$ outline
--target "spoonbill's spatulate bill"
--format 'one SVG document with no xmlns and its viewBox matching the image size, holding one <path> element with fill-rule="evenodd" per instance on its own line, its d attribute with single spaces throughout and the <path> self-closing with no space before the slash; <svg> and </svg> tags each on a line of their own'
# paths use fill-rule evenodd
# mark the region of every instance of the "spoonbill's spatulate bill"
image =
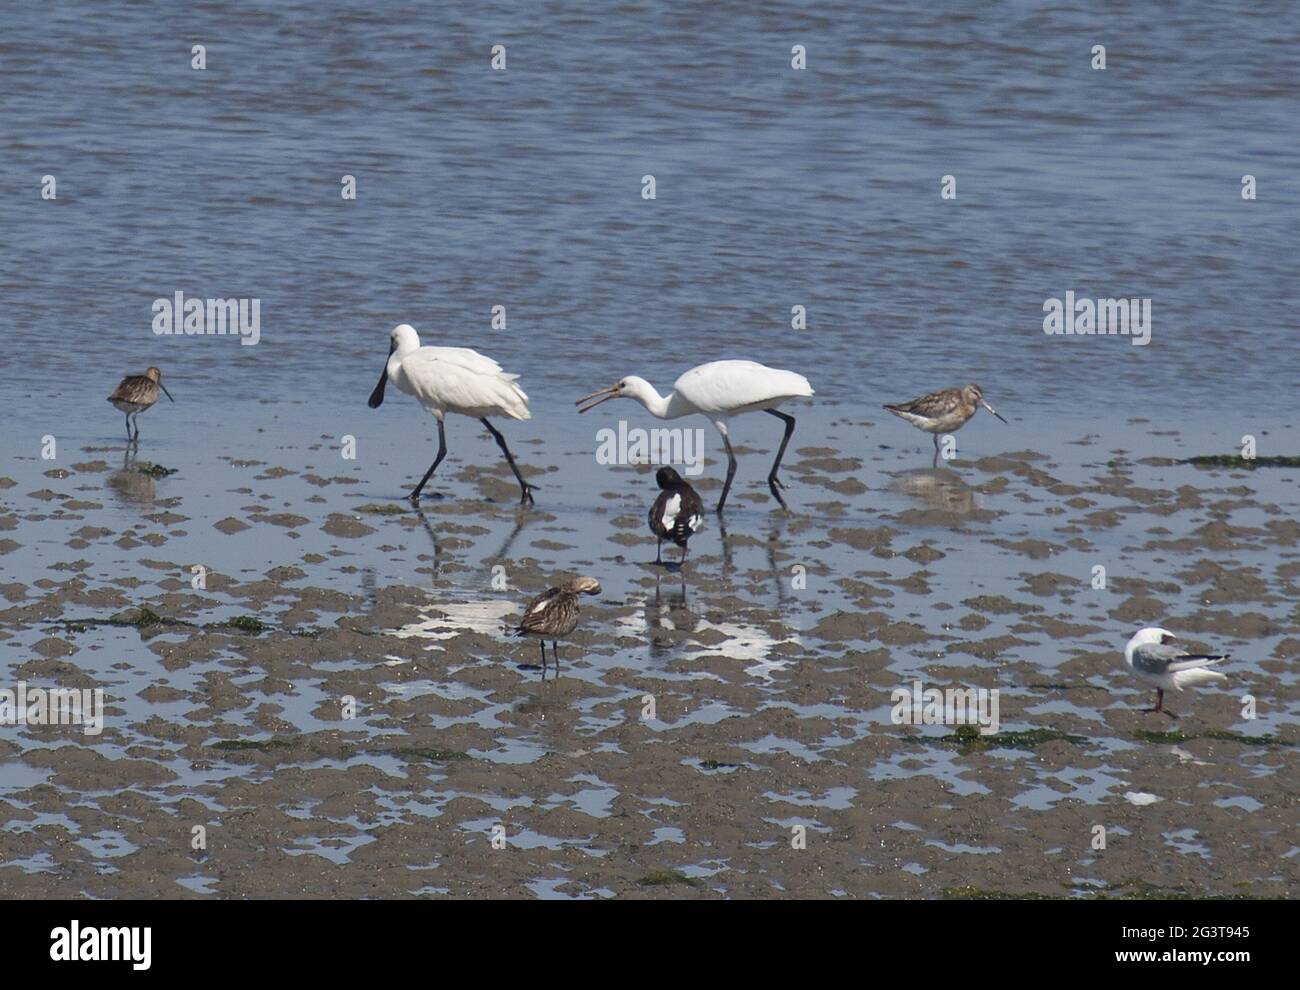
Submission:
<svg viewBox="0 0 1300 990">
<path fill-rule="evenodd" d="M 138 415 L 149 409 L 158 401 L 160 394 L 166 394 L 170 402 L 174 400 L 161 382 L 161 371 L 156 367 L 148 367 L 143 375 L 133 375 L 123 378 L 115 390 L 107 399 L 115 408 L 125 413 L 129 443 L 139 440 Z M 135 432 L 132 436 L 132 416 L 135 416 Z"/>
<path fill-rule="evenodd" d="M 922 430 L 932 434 L 937 455 L 940 435 L 954 432 L 971 419 L 977 410 L 981 406 L 1004 423 L 1008 422 L 984 400 L 981 388 L 974 383 L 962 388 L 951 388 L 931 393 L 905 403 L 893 405 L 887 404 L 884 408 Z"/>
<path fill-rule="evenodd" d="M 722 512 L 736 469 L 736 461 L 729 439 L 729 421 L 731 417 L 749 412 L 764 411 L 782 420 L 786 429 L 768 477 L 769 489 L 782 508 L 788 508 L 779 491 L 783 486 L 776 474 L 795 426 L 794 417 L 778 411 L 777 407 L 789 399 L 814 395 L 814 391 L 805 377 L 792 371 L 771 368 L 748 360 L 722 360 L 697 366 L 678 378 L 669 396 L 661 396 L 652 385 L 640 377 L 630 376 L 575 402 L 583 413 L 608 400 L 623 397 L 635 399 L 657 418 L 668 420 L 698 413 L 709 418 L 720 432 L 728 458 L 727 476 L 716 511 Z"/>
<path fill-rule="evenodd" d="M 503 436 L 488 420 L 488 416 L 506 416 L 518 420 L 529 420 L 528 397 L 516 383 L 517 375 L 505 373 L 497 362 L 469 348 L 421 346 L 416 332 L 410 325 L 401 324 L 390 333 L 390 351 L 384 370 L 367 404 L 376 409 L 383 403 L 386 384 L 390 380 L 401 390 L 415 396 L 424 408 L 436 417 L 438 425 L 439 449 L 435 460 L 409 497 L 417 505 L 422 490 L 446 455 L 444 418 L 448 412 L 478 419 L 492 435 L 520 485 L 522 504 L 532 504 L 534 487 L 522 477 Z"/>
<path fill-rule="evenodd" d="M 656 471 L 656 481 L 661 490 L 649 513 L 649 522 L 652 532 L 658 537 L 656 563 L 662 563 L 662 541 L 669 538 L 683 551 L 682 560 L 683 565 L 688 552 L 688 542 L 691 536 L 703 526 L 703 503 L 697 493 L 673 468 L 664 466 Z"/>
<path fill-rule="evenodd" d="M 546 668 L 545 640 L 551 639 L 557 674 L 559 670 L 558 640 L 568 637 L 576 628 L 579 618 L 578 594 L 595 595 L 601 593 L 601 586 L 594 578 L 583 576 L 547 590 L 528 604 L 524 616 L 515 631 L 517 635 L 537 636 L 541 647 L 543 676 Z"/>
<path fill-rule="evenodd" d="M 1171 643 L 1177 638 L 1165 629 L 1157 627 L 1147 627 L 1138 631 L 1128 642 L 1125 649 L 1126 662 L 1136 675 L 1157 688 L 1157 704 L 1146 712 L 1161 712 L 1176 717 L 1163 709 L 1164 692 L 1171 689 L 1181 691 L 1187 687 L 1227 681 L 1225 675 L 1208 667 L 1227 659 L 1227 655 L 1192 654 Z"/>
</svg>

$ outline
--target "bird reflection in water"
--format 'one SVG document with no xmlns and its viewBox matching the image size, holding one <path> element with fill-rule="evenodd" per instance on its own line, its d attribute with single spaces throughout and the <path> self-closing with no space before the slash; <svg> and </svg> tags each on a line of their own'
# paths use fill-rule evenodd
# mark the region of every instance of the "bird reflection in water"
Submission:
<svg viewBox="0 0 1300 990">
<path fill-rule="evenodd" d="M 778 564 L 776 555 L 778 547 L 782 546 L 788 517 L 784 515 L 774 515 L 773 525 L 769 532 L 765 547 L 768 573 L 775 591 L 775 607 L 782 615 L 790 600 L 790 588 L 787 582 L 788 574 L 782 574 Z M 735 573 L 732 544 L 725 523 L 719 518 L 719 528 L 722 546 L 723 564 L 723 574 L 728 577 Z"/>
<path fill-rule="evenodd" d="M 110 475 L 105 484 L 113 492 L 119 501 L 125 504 L 148 506 L 153 503 L 156 493 L 155 478 L 141 471 L 137 462 L 136 447 L 130 443 L 125 450 L 122 467 Z"/>
<path fill-rule="evenodd" d="M 689 608 L 684 577 L 679 591 L 675 593 L 670 589 L 666 596 L 662 588 L 661 574 L 656 572 L 654 597 L 645 599 L 644 610 L 644 634 L 648 640 L 650 656 L 658 658 L 666 658 L 679 651 L 684 641 L 699 629 L 700 620 Z"/>
<path fill-rule="evenodd" d="M 978 491 L 967 484 L 957 472 L 947 468 L 906 470 L 895 477 L 890 487 L 894 490 L 910 496 L 924 503 L 928 508 L 959 516 L 967 516 L 982 507 Z"/>
</svg>

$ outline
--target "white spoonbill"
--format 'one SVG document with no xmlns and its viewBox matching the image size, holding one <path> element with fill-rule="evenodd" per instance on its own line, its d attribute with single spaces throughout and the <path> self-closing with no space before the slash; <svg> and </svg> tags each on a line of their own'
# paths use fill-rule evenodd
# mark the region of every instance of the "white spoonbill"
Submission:
<svg viewBox="0 0 1300 990">
<path fill-rule="evenodd" d="M 529 420 L 528 397 L 516 383 L 517 375 L 505 373 L 497 362 L 469 348 L 421 346 L 417 332 L 409 324 L 400 324 L 391 331 L 389 356 L 378 383 L 368 400 L 370 408 L 378 408 L 383 402 L 386 383 L 390 380 L 401 390 L 415 396 L 426 410 L 435 416 L 438 423 L 439 449 L 434 462 L 409 497 L 412 504 L 418 504 L 420 493 L 446 454 L 444 416 L 449 412 L 479 419 L 494 438 L 521 487 L 521 503 L 533 504 L 532 490 L 536 488 L 522 477 L 503 436 L 488 420 L 487 416 L 506 416 L 518 420 Z"/>
<path fill-rule="evenodd" d="M 1182 690 L 1186 687 L 1226 681 L 1226 675 L 1207 667 L 1227 659 L 1227 655 L 1192 654 L 1170 643 L 1177 637 L 1165 629 L 1157 627 L 1147 627 L 1138 631 L 1128 642 L 1125 649 L 1126 662 L 1134 673 L 1157 688 L 1157 703 L 1147 712 L 1162 712 L 1165 690 Z M 1173 712 L 1164 712 L 1175 718 Z"/>
<path fill-rule="evenodd" d="M 783 438 L 768 477 L 769 489 L 782 508 L 788 508 L 779 491 L 784 486 L 776 476 L 795 425 L 794 417 L 778 411 L 776 407 L 789 399 L 814 395 L 814 390 L 804 376 L 791 371 L 771 368 L 748 360 L 721 360 L 697 366 L 679 376 L 669 396 L 661 396 L 652 385 L 640 377 L 630 376 L 576 401 L 583 413 L 610 399 L 629 396 L 639 402 L 652 414 L 661 419 L 673 419 L 692 414 L 700 414 L 710 419 L 721 434 L 728 458 L 727 476 L 716 511 L 722 512 L 736 469 L 736 460 L 728 438 L 730 417 L 753 411 L 764 411 L 782 420 L 785 425 Z"/>
</svg>

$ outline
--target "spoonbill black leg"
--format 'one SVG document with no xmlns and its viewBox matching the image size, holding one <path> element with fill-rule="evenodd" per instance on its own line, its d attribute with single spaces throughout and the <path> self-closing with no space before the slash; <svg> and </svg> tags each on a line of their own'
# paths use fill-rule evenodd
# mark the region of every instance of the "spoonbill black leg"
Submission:
<svg viewBox="0 0 1300 990">
<path fill-rule="evenodd" d="M 445 429 L 444 423 L 440 418 L 438 422 L 439 442 L 439 450 L 433 463 L 409 497 L 412 504 L 418 504 L 421 492 L 445 456 L 446 452 Z"/>
<path fill-rule="evenodd" d="M 795 417 L 780 412 L 774 409 L 767 409 L 770 414 L 784 421 L 784 434 L 774 462 L 768 477 L 770 492 L 782 507 L 788 511 L 788 507 L 778 491 L 785 486 L 778 480 L 778 471 L 789 441 L 795 428 Z"/>
<path fill-rule="evenodd" d="M 722 435 L 726 452 L 728 457 L 728 468 L 723 490 L 715 511 L 720 514 L 723 510 L 737 467 L 737 462 L 728 437 L 725 431 Z"/>
<path fill-rule="evenodd" d="M 486 418 L 481 418 L 481 422 L 492 435 L 505 457 L 521 488 L 521 505 L 525 504 L 534 505 L 534 500 L 531 493 L 537 486 L 527 483 L 520 473 L 503 436 Z"/>
</svg>

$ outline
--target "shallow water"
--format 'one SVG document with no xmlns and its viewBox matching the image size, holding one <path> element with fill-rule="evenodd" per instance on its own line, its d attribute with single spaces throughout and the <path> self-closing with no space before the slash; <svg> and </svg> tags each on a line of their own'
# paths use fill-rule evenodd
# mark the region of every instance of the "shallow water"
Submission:
<svg viewBox="0 0 1300 990">
<path fill-rule="evenodd" d="M 1059 882 L 1081 897 L 1135 875 L 1132 853 L 1093 857 L 1085 833 L 1097 816 L 1169 855 L 1155 869 L 1162 882 L 1220 894 L 1228 872 L 1266 894 L 1295 870 L 1279 819 L 1295 799 L 1293 746 L 1300 709 L 1296 471 L 1202 471 L 1178 460 L 1237 450 L 1248 433 L 1262 456 L 1297 453 L 1300 356 L 1292 243 L 1300 214 L 1293 110 L 1300 15 L 1243 5 L 1215 14 L 1078 11 L 1012 3 L 970 15 L 838 4 L 654 5 L 608 18 L 561 5 L 529 10 L 212 3 L 184 10 L 121 6 L 94 22 L 57 11 L 11 11 L 0 47 L 0 174 L 7 421 L 0 493 L 0 678 L 104 687 L 110 724 L 93 742 L 72 729 L 0 729 L 0 893 L 138 893 L 138 875 L 172 876 L 179 897 L 310 891 L 372 897 L 367 871 L 383 871 L 388 896 L 475 892 L 493 823 L 530 859 L 498 877 L 494 891 L 548 897 L 653 894 L 655 869 L 681 873 L 668 892 L 934 897 L 980 877 L 972 859 L 1026 864 L 1016 892 Z M 794 515 L 775 512 L 762 480 L 778 439 L 775 420 L 746 416 L 732 426 L 741 464 L 727 514 L 694 540 L 685 574 L 651 568 L 649 469 L 596 463 L 597 429 L 654 422 L 630 401 L 577 415 L 574 398 L 635 371 L 665 390 L 687 366 L 732 355 L 800 370 L 814 382 L 783 468 Z M 523 376 L 534 418 L 502 427 L 539 494 L 529 514 L 478 424 L 451 420 L 449 453 L 421 513 L 386 514 L 434 456 L 434 422 L 396 390 L 378 412 L 365 406 L 395 322 L 411 321 L 429 342 L 476 346 Z M 1178 697 L 1186 728 L 1292 740 L 1290 745 L 1152 741 L 1119 652 L 1135 626 L 1168 619 L 1181 633 L 1234 653 L 1231 686 Z M 974 753 L 946 746 L 947 726 L 894 727 L 888 693 L 917 679 L 1000 689 L 1003 730 L 1054 729 L 1086 740 Z M 539 682 L 535 646 L 504 635 L 526 596 L 575 571 L 603 583 L 557 681 Z M 1010 424 L 980 414 L 958 434 L 958 460 L 932 467 L 930 442 L 879 405 L 973 379 Z M 1064 294 L 1152 297 L 1153 341 L 1044 336 L 1043 301 Z M 174 293 L 261 299 L 261 341 L 153 335 L 150 303 Z M 142 415 L 139 454 L 128 455 L 107 392 L 153 363 L 176 398 Z M 777 857 L 794 825 L 826 839 L 827 884 Z M 226 830 L 227 860 L 176 854 L 172 818 Z M 144 605 L 189 625 L 145 628 L 93 624 Z M 693 419 L 709 445 L 700 491 L 712 503 L 724 469 L 715 431 Z M 215 627 L 248 615 L 268 624 L 260 636 Z M 189 68 L 190 44 L 208 44 L 208 70 Z M 340 695 L 361 699 L 357 719 L 338 721 Z M 487 68 L 494 43 L 508 45 L 507 72 Z M 810 70 L 788 68 L 794 43 L 808 46 Z M 1096 42 L 1109 45 L 1106 72 L 1087 67 Z M 357 201 L 338 197 L 342 174 L 358 176 Z M 1258 177 L 1259 201 L 1239 197 L 1244 173 Z M 1258 718 L 1240 715 L 1242 691 L 1259 696 Z M 939 198 L 942 175 L 957 176 L 957 201 Z M 134 470 L 145 461 L 176 471 L 156 480 Z M 57 176 L 58 200 L 39 199 L 45 173 Z M 791 306 L 807 306 L 808 329 L 790 329 Z M 272 739 L 283 751 L 217 748 Z M 507 307 L 507 329 L 489 328 L 492 306 Z M 657 177 L 657 200 L 639 197 L 645 173 Z M 1162 798 L 1138 810 L 1126 792 Z"/>
</svg>

